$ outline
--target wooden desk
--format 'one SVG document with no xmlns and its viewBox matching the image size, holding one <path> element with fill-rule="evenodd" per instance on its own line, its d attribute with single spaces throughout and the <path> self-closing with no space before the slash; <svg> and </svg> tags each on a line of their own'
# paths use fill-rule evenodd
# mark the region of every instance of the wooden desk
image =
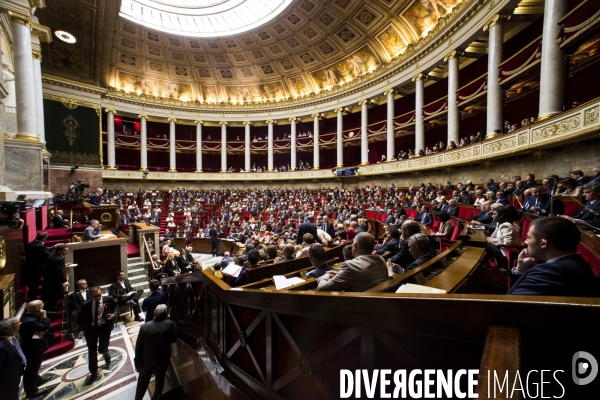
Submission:
<svg viewBox="0 0 600 400">
<path fill-rule="evenodd" d="M 116 271 L 123 271 L 127 274 L 127 238 L 112 237 L 88 242 L 74 242 L 68 244 L 69 251 L 65 257 L 65 262 L 78 264 L 78 266 L 73 268 L 68 268 L 69 292 L 75 289 L 77 280 L 82 279 L 86 279 L 90 287 L 103 285 L 111 283 L 115 281 Z M 103 235 L 111 231 L 103 231 Z"/>
<path fill-rule="evenodd" d="M 474 248 L 466 248 L 464 253 L 442 272 L 425 283 L 424 286 L 446 290 L 447 293 L 452 293 L 458 290 L 468 279 L 475 271 L 479 265 L 482 258 L 486 250 L 482 248 Z"/>
<path fill-rule="evenodd" d="M 211 247 L 210 238 L 201 238 L 193 237 L 192 240 L 192 244 L 193 252 L 196 253 L 211 254 Z M 222 255 L 225 251 L 232 253 L 233 251 L 235 242 L 233 240 L 223 239 L 218 239 L 218 253 Z"/>
</svg>

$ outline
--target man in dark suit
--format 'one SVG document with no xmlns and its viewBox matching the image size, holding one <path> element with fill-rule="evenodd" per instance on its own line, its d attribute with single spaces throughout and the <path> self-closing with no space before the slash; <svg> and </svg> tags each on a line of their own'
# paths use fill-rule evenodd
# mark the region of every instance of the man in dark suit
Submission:
<svg viewBox="0 0 600 400">
<path fill-rule="evenodd" d="M 416 220 L 420 222 L 425 226 L 429 226 L 433 225 L 433 218 L 431 214 L 429 212 L 427 207 L 426 206 L 422 206 L 421 210 L 417 216 Z M 446 212 L 448 209 L 447 207 Z"/>
<path fill-rule="evenodd" d="M 142 400 L 150 383 L 151 375 L 155 374 L 155 389 L 151 398 L 152 400 L 156 400 L 161 395 L 163 390 L 165 377 L 171 355 L 171 343 L 175 343 L 177 339 L 177 332 L 176 327 L 173 321 L 167 319 L 167 308 L 165 304 L 161 304 L 156 307 L 153 320 L 141 326 L 137 339 L 135 349 L 135 358 L 134 362 L 136 370 L 139 374 L 138 381 L 136 389 L 135 400 Z"/>
<path fill-rule="evenodd" d="M 39 386 L 53 378 L 49 377 L 43 378 L 39 375 L 39 370 L 43 358 L 44 352 L 54 344 L 54 337 L 53 333 L 49 331 L 51 322 L 43 308 L 44 304 L 41 300 L 35 300 L 28 303 L 26 308 L 26 312 L 21 319 L 21 325 L 19 330 L 21 338 L 21 347 L 27 361 L 27 365 L 24 372 L 23 379 L 23 385 L 27 398 L 40 396 L 46 393 L 48 389 L 39 389 Z"/>
<path fill-rule="evenodd" d="M 218 256 L 218 232 L 214 225 L 211 225 L 211 227 L 209 231 L 209 235 L 211 244 L 211 253 L 214 257 Z"/>
<path fill-rule="evenodd" d="M 429 238 L 427 236 L 417 232 L 408 239 L 408 243 L 409 251 L 414 260 L 407 267 L 403 268 L 399 265 L 388 262 L 388 273 L 390 277 L 394 277 L 394 273 L 403 273 L 406 271 L 416 268 L 421 265 L 430 260 L 434 257 Z"/>
<path fill-rule="evenodd" d="M 64 244 L 60 244 L 55 247 L 54 253 L 53 251 L 47 259 L 43 274 L 43 280 L 41 297 L 45 304 L 48 311 L 55 311 L 57 308 L 57 301 L 63 296 L 65 288 L 68 288 L 68 282 L 66 276 L 66 271 L 65 256 L 68 252 L 68 247 Z"/>
<path fill-rule="evenodd" d="M 392 224 L 394 220 L 393 214 L 391 209 L 390 208 L 387 212 L 387 216 L 384 222 L 384 224 Z"/>
<path fill-rule="evenodd" d="M 95 193 L 93 193 L 90 197 L 90 204 L 94 205 L 95 206 L 99 206 L 101 203 L 101 199 L 103 194 L 103 190 L 101 188 L 97 188 Z"/>
<path fill-rule="evenodd" d="M 451 217 L 452 216 L 456 217 L 458 214 L 458 207 L 455 199 L 451 199 L 449 200 L 448 201 L 448 206 L 440 210 L 440 211 L 444 211 L 448 213 Z M 423 224 L 427 227 L 429 225 Z"/>
<path fill-rule="evenodd" d="M 322 243 L 321 242 L 318 236 L 316 224 L 315 226 L 314 221 L 314 215 L 309 215 L 304 223 L 300 224 L 296 241 L 297 244 L 302 244 L 304 234 L 308 233 L 312 234 L 315 239 L 318 243 Z"/>
<path fill-rule="evenodd" d="M 52 220 L 53 227 L 54 229 L 61 228 L 69 228 L 69 225 L 67 221 L 63 219 L 62 214 L 63 216 L 63 210 L 56 210 L 54 216 Z"/>
<path fill-rule="evenodd" d="M 152 321 L 154 318 L 154 312 L 156 308 L 159 304 L 166 304 L 168 299 L 167 294 L 163 292 L 158 290 L 160 286 L 160 282 L 154 279 L 149 281 L 149 288 L 151 293 L 148 297 L 143 300 L 142 309 L 145 313 L 145 323 Z"/>
<path fill-rule="evenodd" d="M 322 229 L 329 235 L 333 238 L 334 236 L 335 238 L 335 228 L 333 223 L 332 223 L 327 215 L 323 216 L 323 227 Z"/>
<path fill-rule="evenodd" d="M 417 221 L 412 220 L 408 220 L 402 224 L 401 231 L 401 238 L 402 240 L 397 254 L 388 261 L 388 265 L 391 263 L 396 264 L 403 268 L 407 268 L 413 261 L 414 263 L 414 258 L 410 252 L 408 244 L 408 239 L 413 235 L 420 232 L 420 226 Z M 397 273 L 401 273 L 398 270 Z"/>
<path fill-rule="evenodd" d="M 69 312 L 69 325 L 70 323 L 69 332 L 69 339 L 74 340 L 76 335 L 79 331 L 78 320 L 79 322 L 79 316 L 83 303 L 91 299 L 91 295 L 88 289 L 88 282 L 84 279 L 80 279 L 77 283 L 77 290 L 70 294 L 68 298 L 69 300 L 68 306 Z"/>
<path fill-rule="evenodd" d="M 24 368 L 27 363 L 26 358 L 16 337 L 19 330 L 20 323 L 19 319 L 15 317 L 0 319 L 0 382 L 2 382 L 2 390 L 0 393 L 0 398 L 10 400 L 14 400 L 19 398 L 19 387 Z"/>
<path fill-rule="evenodd" d="M 28 297 L 29 301 L 36 299 L 39 291 L 40 277 L 41 279 L 45 264 L 50 254 L 50 252 L 45 245 L 45 241 L 48 235 L 46 232 L 40 232 L 36 237 L 34 241 L 27 243 L 24 247 L 24 256 L 25 260 L 22 267 L 22 274 L 23 284 L 29 287 Z"/>
<path fill-rule="evenodd" d="M 143 290 L 139 290 L 135 291 L 132 287 L 128 279 L 125 278 L 125 271 L 117 271 L 117 282 L 112 283 L 109 289 L 109 294 L 118 300 L 118 305 L 124 305 L 131 306 L 134 311 L 136 321 L 145 321 L 139 314 L 141 310 L 138 303 L 140 298 L 143 293 Z"/>
<path fill-rule="evenodd" d="M 493 220 L 493 214 L 491 210 L 489 209 L 489 205 L 484 203 L 481 207 L 481 209 L 480 213 L 473 217 L 471 223 L 474 225 L 484 224 L 488 224 L 492 222 Z"/>
<path fill-rule="evenodd" d="M 180 254 L 177 258 L 177 263 L 180 269 L 183 273 L 193 272 L 194 270 L 193 265 L 191 265 L 187 257 L 187 252 L 185 247 L 180 250 Z"/>
<path fill-rule="evenodd" d="M 594 227 L 600 229 L 600 182 L 596 183 L 589 183 L 583 186 L 583 196 L 586 202 L 581 211 L 574 217 L 562 216 L 581 226 L 589 225 Z"/>
<path fill-rule="evenodd" d="M 534 220 L 529 229 L 525 243 L 527 247 L 519 254 L 516 267 L 511 270 L 510 278 L 513 283 L 507 294 L 527 295 L 594 297 L 600 297 L 600 284 L 588 263 L 576 251 L 581 238 L 580 232 L 576 225 L 563 218 L 543 218 Z M 536 260 L 543 262 L 535 265 Z"/>
<path fill-rule="evenodd" d="M 559 199 L 555 197 L 553 198 L 544 192 L 542 187 L 538 186 L 534 186 L 530 188 L 531 192 L 531 196 L 524 205 L 523 209 L 528 212 L 536 215 L 547 216 L 552 212 L 553 215 L 560 215 L 564 214 L 564 203 Z"/>
<path fill-rule="evenodd" d="M 387 236 L 383 244 L 375 246 L 374 253 L 375 254 L 383 255 L 386 252 L 391 252 L 394 256 L 398 250 L 398 246 L 400 237 L 400 232 L 398 228 L 393 225 L 389 225 L 387 229 Z"/>
<path fill-rule="evenodd" d="M 114 326 L 115 317 L 118 316 L 119 308 L 117 299 L 110 296 L 102 296 L 102 289 L 97 286 L 90 289 L 91 299 L 85 302 L 82 306 L 80 314 L 78 339 L 82 339 L 85 334 L 88 351 L 90 376 L 86 380 L 85 384 L 89 385 L 96 381 L 98 365 L 97 355 L 99 351 L 104 357 L 106 368 L 110 367 L 111 358 L 108 348 L 110 340 L 110 336 Z"/>
<path fill-rule="evenodd" d="M 307 278 L 317 278 L 321 276 L 326 272 L 333 269 L 332 267 L 327 264 L 327 257 L 326 252 L 322 245 L 318 244 L 313 244 L 309 249 L 308 257 L 315 269 L 310 271 L 306 275 Z"/>
</svg>

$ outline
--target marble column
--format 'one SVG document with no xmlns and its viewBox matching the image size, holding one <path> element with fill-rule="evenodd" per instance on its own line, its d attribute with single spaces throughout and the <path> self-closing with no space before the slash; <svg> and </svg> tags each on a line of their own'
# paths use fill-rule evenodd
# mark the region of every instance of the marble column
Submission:
<svg viewBox="0 0 600 400">
<path fill-rule="evenodd" d="M 538 118 L 543 119 L 563 111 L 565 87 L 565 50 L 560 47 L 556 40 L 559 34 L 561 28 L 558 22 L 565 16 L 568 11 L 568 0 L 546 0 L 544 8 L 543 31 L 541 61 L 540 89 Z"/>
<path fill-rule="evenodd" d="M 220 122 L 221 128 L 221 172 L 227 172 L 227 128 L 228 122 L 222 121 Z"/>
<path fill-rule="evenodd" d="M 457 97 L 456 93 L 459 87 L 459 55 L 458 51 L 454 50 L 443 59 L 448 63 L 448 86 L 447 109 L 447 143 L 453 141 L 458 145 L 460 141 L 459 133 L 460 115 L 458 107 Z"/>
<path fill-rule="evenodd" d="M 337 115 L 337 163 L 336 167 L 343 167 L 344 163 L 343 157 L 344 159 L 343 136 L 343 108 L 339 108 L 334 110 Z"/>
<path fill-rule="evenodd" d="M 106 109 L 107 117 L 107 164 L 106 169 L 116 169 L 115 154 L 115 132 L 114 117 L 116 113 L 116 110 Z"/>
<path fill-rule="evenodd" d="M 290 152 L 290 170 L 296 170 L 297 160 L 296 161 L 297 153 L 297 124 L 298 118 L 294 117 L 288 119 L 291 123 L 291 127 Z"/>
<path fill-rule="evenodd" d="M 393 88 L 388 90 L 383 93 L 387 96 L 387 160 L 390 161 L 395 155 L 395 143 L 394 120 L 394 116 L 395 112 L 394 105 L 394 96 L 396 92 Z"/>
<path fill-rule="evenodd" d="M 147 123 L 148 115 L 138 115 L 138 118 L 140 118 L 140 171 L 144 172 L 148 171 L 147 152 Z"/>
<path fill-rule="evenodd" d="M 487 113 L 486 138 L 492 138 L 497 135 L 494 131 L 503 129 L 503 91 L 498 78 L 499 67 L 503 60 L 503 32 L 504 22 L 506 18 L 501 15 L 497 15 L 484 26 L 484 30 L 489 30 L 488 49 L 488 68 L 487 91 Z"/>
<path fill-rule="evenodd" d="M 313 122 L 313 169 L 317 170 L 320 169 L 320 153 L 319 142 L 320 128 L 319 130 L 320 124 L 320 119 L 321 115 L 318 113 L 310 115 L 313 117 L 314 124 Z"/>
<path fill-rule="evenodd" d="M 170 157 L 170 163 L 169 172 L 177 172 L 176 165 L 176 126 L 177 118 L 170 118 L 168 119 L 170 126 L 170 153 L 169 151 Z"/>
<path fill-rule="evenodd" d="M 268 163 L 267 168 L 269 172 L 272 172 L 274 167 L 274 147 L 273 128 L 275 121 L 273 120 L 269 120 L 265 122 L 268 124 Z"/>
<path fill-rule="evenodd" d="M 13 51 L 15 74 L 16 106 L 17 110 L 17 136 L 24 140 L 38 142 L 39 140 L 36 122 L 36 101 L 34 69 L 32 59 L 31 30 L 30 32 L 31 21 L 29 16 L 9 11 L 8 14 L 11 22 Z"/>
<path fill-rule="evenodd" d="M 196 125 L 196 168 L 195 172 L 199 173 L 203 172 L 202 161 L 202 127 L 204 122 L 200 120 L 195 120 L 194 122 Z"/>
<path fill-rule="evenodd" d="M 360 165 L 368 165 L 369 162 L 368 157 L 368 106 L 369 100 L 363 100 L 358 103 L 361 107 L 361 161 Z"/>
<path fill-rule="evenodd" d="M 250 172 L 251 168 L 251 136 L 250 138 L 251 128 L 252 122 L 248 121 L 244 121 L 245 129 L 245 170 L 246 172 Z"/>
<path fill-rule="evenodd" d="M 420 150 L 425 150 L 425 128 L 423 119 L 424 93 L 424 79 L 425 77 L 421 72 L 412 78 L 412 80 L 415 84 L 416 93 L 415 100 L 415 155 Z"/>
<path fill-rule="evenodd" d="M 42 79 L 42 75 L 41 64 L 42 56 L 40 51 L 33 51 L 33 62 L 34 82 L 35 98 L 36 102 L 35 106 L 36 112 L 36 123 L 37 135 L 41 143 L 45 145 L 45 130 L 44 119 L 43 98 Z"/>
</svg>

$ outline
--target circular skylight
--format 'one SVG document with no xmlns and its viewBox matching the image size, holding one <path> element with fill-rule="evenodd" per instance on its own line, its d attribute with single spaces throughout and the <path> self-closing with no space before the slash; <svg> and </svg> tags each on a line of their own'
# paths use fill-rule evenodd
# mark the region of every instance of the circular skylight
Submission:
<svg viewBox="0 0 600 400">
<path fill-rule="evenodd" d="M 55 32 L 55 36 L 62 41 L 71 44 L 75 43 L 77 40 L 74 35 L 68 32 L 61 30 L 56 30 Z"/>
<path fill-rule="evenodd" d="M 259 26 L 271 20 L 287 7 L 294 0 L 122 0 L 120 16 L 142 25 L 164 32 L 196 37 L 214 37 L 231 35 L 246 31 Z"/>
</svg>

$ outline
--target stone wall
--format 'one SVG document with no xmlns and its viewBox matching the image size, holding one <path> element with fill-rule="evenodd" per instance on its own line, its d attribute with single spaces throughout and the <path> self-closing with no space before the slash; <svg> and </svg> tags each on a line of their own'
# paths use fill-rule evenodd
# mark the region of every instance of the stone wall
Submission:
<svg viewBox="0 0 600 400">
<path fill-rule="evenodd" d="M 112 189 L 120 189 L 135 190 L 143 188 L 166 190 L 179 188 L 194 189 L 216 189 L 221 188 L 238 189 L 257 188 L 261 189 L 278 187 L 297 188 L 315 188 L 340 187 L 351 188 L 357 186 L 364 187 L 368 185 L 390 186 L 393 182 L 396 186 L 406 187 L 418 185 L 423 182 L 444 183 L 448 180 L 454 184 L 470 180 L 475 183 L 482 183 L 492 178 L 497 182 L 511 180 L 512 176 L 517 175 L 524 176 L 532 172 L 539 181 L 546 176 L 553 174 L 563 177 L 568 177 L 571 170 L 582 169 L 586 174 L 590 174 L 593 167 L 600 166 L 600 137 L 589 140 L 544 150 L 542 154 L 538 149 L 533 153 L 487 161 L 482 163 L 470 164 L 449 168 L 391 175 L 345 178 L 317 179 L 302 181 L 274 182 L 264 181 L 225 181 L 221 183 L 209 182 L 176 181 L 128 180 L 104 180 L 104 185 Z"/>
<path fill-rule="evenodd" d="M 42 155 L 43 145 L 39 142 L 27 142 L 15 140 L 5 140 L 4 145 L 5 149 L 4 153 L 5 157 L 5 177 L 6 185 L 13 191 L 44 191 L 42 164 Z"/>
<path fill-rule="evenodd" d="M 59 194 L 65 194 L 73 182 L 80 180 L 91 186 L 83 192 L 85 193 L 92 192 L 99 187 L 103 187 L 102 176 L 102 169 L 98 168 L 80 168 L 71 173 L 70 167 L 51 166 L 49 172 L 49 191 L 56 195 Z"/>
</svg>

